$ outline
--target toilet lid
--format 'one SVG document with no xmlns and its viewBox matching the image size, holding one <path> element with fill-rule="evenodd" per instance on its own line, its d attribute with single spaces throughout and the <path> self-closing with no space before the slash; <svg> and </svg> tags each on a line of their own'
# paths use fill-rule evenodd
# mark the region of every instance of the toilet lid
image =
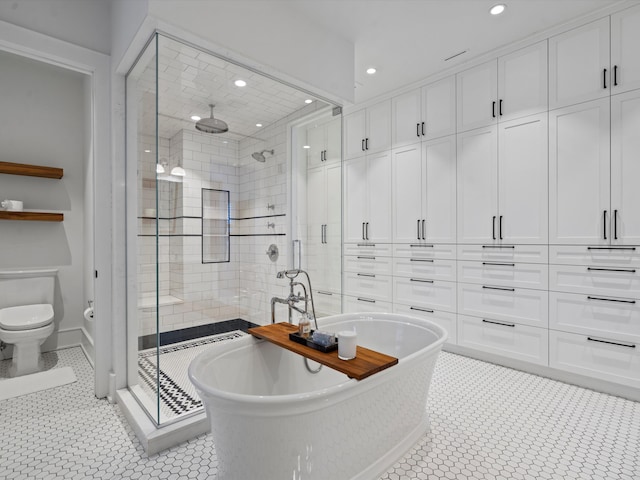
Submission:
<svg viewBox="0 0 640 480">
<path fill-rule="evenodd" d="M 0 328 L 12 331 L 33 329 L 45 326 L 52 321 L 54 314 L 51 304 L 36 304 L 34 305 L 29 305 L 5 308 L 0 310 Z"/>
</svg>

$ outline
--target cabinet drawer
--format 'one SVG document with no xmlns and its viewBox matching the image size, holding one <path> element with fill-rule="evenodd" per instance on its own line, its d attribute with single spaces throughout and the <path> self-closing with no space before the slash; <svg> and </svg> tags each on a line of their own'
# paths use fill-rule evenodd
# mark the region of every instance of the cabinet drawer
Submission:
<svg viewBox="0 0 640 480">
<path fill-rule="evenodd" d="M 558 245 L 549 247 L 549 263 L 554 264 L 577 265 L 606 266 L 636 266 L 640 267 L 640 247 L 621 247 L 613 246 L 609 247 L 597 246 L 580 246 Z"/>
<path fill-rule="evenodd" d="M 443 259 L 456 259 L 456 245 L 452 244 L 439 244 L 416 243 L 412 244 L 393 244 L 393 253 L 394 257 L 418 258 Z"/>
<path fill-rule="evenodd" d="M 413 277 L 451 281 L 456 281 L 456 264 L 455 260 L 446 260 L 422 258 L 394 258 L 393 273 L 396 276 Z"/>
<path fill-rule="evenodd" d="M 343 296 L 344 313 L 374 312 L 385 313 L 391 313 L 393 309 L 392 307 L 392 303 L 364 297 L 355 297 L 347 295 Z"/>
<path fill-rule="evenodd" d="M 458 314 L 457 319 L 457 335 L 458 345 L 483 351 L 515 359 L 546 366 L 548 362 L 548 329 L 512 324 L 505 325 L 486 319 L 467 316 Z"/>
<path fill-rule="evenodd" d="M 640 345 L 631 343 L 618 344 L 606 343 L 608 339 L 602 337 L 588 336 L 550 330 L 549 335 L 550 350 L 549 354 L 549 365 L 554 368 L 625 385 L 640 389 Z"/>
<path fill-rule="evenodd" d="M 347 272 L 362 273 L 370 273 L 386 275 L 391 275 L 393 270 L 393 258 L 370 255 L 360 255 L 356 256 L 344 256 L 344 269 Z"/>
<path fill-rule="evenodd" d="M 556 291 L 621 297 L 640 298 L 640 270 L 635 268 L 618 266 L 614 267 L 560 265 L 549 265 L 549 289 Z"/>
<path fill-rule="evenodd" d="M 549 328 L 572 333 L 577 333 L 640 343 L 640 305 L 636 300 L 601 296 L 567 293 L 549 292 Z"/>
<path fill-rule="evenodd" d="M 507 262 L 487 261 L 457 261 L 458 269 L 457 275 L 460 282 L 496 285 L 500 286 L 529 288 L 546 290 L 548 286 L 548 265 L 544 264 L 511 263 Z"/>
<path fill-rule="evenodd" d="M 351 296 L 386 301 L 391 301 L 392 284 L 391 280 L 392 276 L 371 274 L 347 272 L 344 276 L 345 280 L 344 285 L 344 293 Z"/>
<path fill-rule="evenodd" d="M 456 313 L 456 284 L 451 282 L 413 278 L 394 277 L 393 284 L 394 302 L 432 309 L 447 311 Z"/>
<path fill-rule="evenodd" d="M 508 262 L 541 263 L 545 264 L 548 263 L 549 247 L 545 245 L 457 245 L 457 260 L 464 260 L 489 261 Z"/>
<path fill-rule="evenodd" d="M 450 344 L 456 344 L 457 333 L 457 325 L 456 314 L 454 313 L 439 311 L 413 305 L 407 305 L 394 303 L 393 306 L 394 313 L 403 314 L 425 319 L 437 324 L 446 330 L 448 334 L 447 343 Z"/>
<path fill-rule="evenodd" d="M 344 256 L 392 256 L 392 244 L 368 243 L 344 243 Z"/>
<path fill-rule="evenodd" d="M 332 315 L 341 314 L 341 295 L 337 293 L 323 290 L 318 290 L 314 292 L 314 303 L 317 317 L 319 318 Z"/>
<path fill-rule="evenodd" d="M 536 290 L 529 289 L 458 283 L 458 313 L 523 325 L 529 325 L 544 328 L 548 328 L 548 291 Z"/>
</svg>

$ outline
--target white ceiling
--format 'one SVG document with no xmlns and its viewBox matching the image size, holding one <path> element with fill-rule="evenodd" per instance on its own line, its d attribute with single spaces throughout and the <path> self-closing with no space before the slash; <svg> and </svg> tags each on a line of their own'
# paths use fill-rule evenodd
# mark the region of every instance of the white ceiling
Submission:
<svg viewBox="0 0 640 480">
<path fill-rule="evenodd" d="M 605 8 L 622 0 L 297 0 L 289 2 L 290 7 L 333 32 L 353 42 L 355 47 L 356 102 L 360 102 L 415 82 L 469 59 L 597 10 Z M 487 11 L 498 2 L 508 5 L 506 10 L 501 16 L 491 16 Z M 373 76 L 367 75 L 364 70 L 372 65 L 379 71 Z M 446 63 L 444 59 L 464 50 L 468 52 Z"/>
</svg>

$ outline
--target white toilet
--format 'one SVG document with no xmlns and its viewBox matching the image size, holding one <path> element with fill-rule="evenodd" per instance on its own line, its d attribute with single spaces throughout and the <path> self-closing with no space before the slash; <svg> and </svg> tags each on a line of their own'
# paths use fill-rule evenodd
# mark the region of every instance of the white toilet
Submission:
<svg viewBox="0 0 640 480">
<path fill-rule="evenodd" d="M 54 330 L 54 315 L 53 306 L 56 269 L 42 270 L 0 271 L 0 341 L 13 345 L 13 360 L 8 374 L 13 377 L 37 372 L 42 370 L 43 365 L 40 353 L 40 346 L 51 334 Z"/>
</svg>

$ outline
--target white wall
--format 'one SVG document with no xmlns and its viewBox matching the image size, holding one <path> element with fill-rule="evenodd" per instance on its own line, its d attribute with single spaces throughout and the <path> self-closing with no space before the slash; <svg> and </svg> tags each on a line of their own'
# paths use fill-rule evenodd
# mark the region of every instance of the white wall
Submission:
<svg viewBox="0 0 640 480">
<path fill-rule="evenodd" d="M 111 45 L 110 16 L 110 0 L 2 0 L 0 4 L 0 19 L 10 23 L 102 53 L 109 54 Z"/>
<path fill-rule="evenodd" d="M 59 271 L 54 304 L 56 331 L 42 349 L 54 349 L 57 345 L 80 342 L 80 330 L 83 324 L 84 256 L 84 203 L 85 163 L 87 155 L 86 96 L 85 75 L 4 52 L 0 52 L 0 125 L 0 149 L 3 161 L 60 167 L 64 169 L 64 176 L 61 180 L 5 175 L 0 175 L 0 197 L 24 201 L 24 209 L 51 210 L 64 213 L 65 217 L 63 223 L 11 221 L 3 221 L 0 225 L 0 268 L 7 269 L 42 267 L 57 267 Z"/>
</svg>

